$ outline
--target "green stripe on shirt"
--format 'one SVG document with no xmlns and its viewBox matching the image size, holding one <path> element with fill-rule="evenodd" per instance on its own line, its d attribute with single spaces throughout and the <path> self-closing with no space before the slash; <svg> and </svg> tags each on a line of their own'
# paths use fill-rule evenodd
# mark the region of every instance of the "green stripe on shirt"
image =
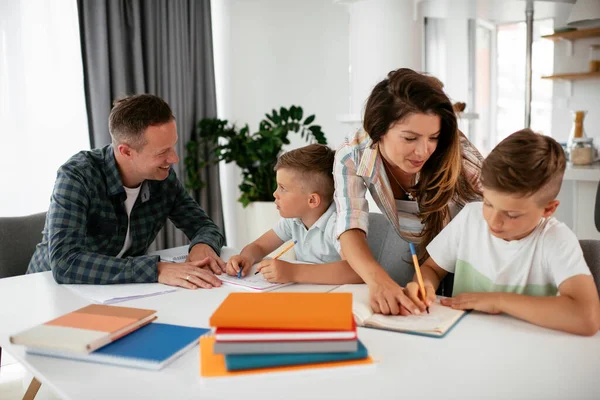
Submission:
<svg viewBox="0 0 600 400">
<path fill-rule="evenodd" d="M 492 280 L 482 274 L 468 262 L 461 260 L 457 260 L 456 264 L 454 285 L 453 292 L 453 296 L 463 293 L 482 292 L 501 292 L 521 294 L 533 296 L 555 296 L 558 292 L 558 288 L 552 284 L 540 285 L 536 284 L 518 285 L 505 285 L 492 283 Z"/>
</svg>

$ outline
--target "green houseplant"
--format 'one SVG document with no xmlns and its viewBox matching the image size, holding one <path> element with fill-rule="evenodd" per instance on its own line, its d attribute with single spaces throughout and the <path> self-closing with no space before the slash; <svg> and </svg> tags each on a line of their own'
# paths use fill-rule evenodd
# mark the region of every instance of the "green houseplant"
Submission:
<svg viewBox="0 0 600 400">
<path fill-rule="evenodd" d="M 326 138 L 319 125 L 314 124 L 315 116 L 311 115 L 303 119 L 303 108 L 293 105 L 288 109 L 281 107 L 278 111 L 274 109 L 259 123 L 259 131 L 252 133 L 247 124 L 238 131 L 235 126 L 231 125 L 225 120 L 210 118 L 203 119 L 198 122 L 196 132 L 186 146 L 186 156 L 184 160 L 187 176 L 187 188 L 193 190 L 200 190 L 204 185 L 200 177 L 200 171 L 209 163 L 224 161 L 228 163 L 233 162 L 242 170 L 242 182 L 239 186 L 241 193 L 239 200 L 245 208 L 250 202 L 261 201 L 273 201 L 273 193 L 276 188 L 276 175 L 274 167 L 282 150 L 282 145 L 290 143 L 288 136 L 291 131 L 300 134 L 306 141 L 327 144 Z M 208 147 L 209 151 L 199 151 Z"/>
</svg>

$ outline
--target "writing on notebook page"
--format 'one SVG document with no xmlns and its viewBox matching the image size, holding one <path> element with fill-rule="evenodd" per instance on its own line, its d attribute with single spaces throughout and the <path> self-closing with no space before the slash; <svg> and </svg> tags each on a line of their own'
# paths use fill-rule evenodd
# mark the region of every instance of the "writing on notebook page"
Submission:
<svg viewBox="0 0 600 400">
<path fill-rule="evenodd" d="M 262 275 L 254 275 L 253 271 L 254 267 L 253 266 L 252 270 L 246 277 L 240 278 L 235 277 L 224 274 L 219 275 L 218 277 L 223 283 L 236 286 L 241 287 L 248 290 L 261 291 L 268 291 L 285 286 L 291 285 L 292 283 L 278 284 L 280 283 L 271 283 L 264 279 Z"/>
</svg>

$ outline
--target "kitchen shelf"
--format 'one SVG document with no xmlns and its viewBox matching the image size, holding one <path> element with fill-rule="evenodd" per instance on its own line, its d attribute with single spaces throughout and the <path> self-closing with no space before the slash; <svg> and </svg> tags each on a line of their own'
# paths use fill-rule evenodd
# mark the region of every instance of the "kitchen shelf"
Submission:
<svg viewBox="0 0 600 400">
<path fill-rule="evenodd" d="M 596 37 L 600 37 L 600 28 L 593 28 L 589 29 L 585 29 L 570 31 L 554 33 L 555 34 L 541 36 L 542 38 L 551 40 L 556 41 L 566 41 L 567 47 L 567 54 L 573 57 L 573 41 L 580 39 Z"/>
<path fill-rule="evenodd" d="M 600 72 L 584 72 L 582 73 L 572 73 L 558 74 L 547 76 L 542 76 L 542 79 L 561 80 L 580 80 L 587 79 L 600 78 Z"/>
<path fill-rule="evenodd" d="M 542 38 L 551 40 L 555 41 L 560 40 L 569 40 L 569 41 L 586 38 L 595 37 L 600 37 L 600 28 L 593 28 L 589 29 L 585 29 L 555 33 L 550 35 L 546 35 L 542 36 Z"/>
</svg>

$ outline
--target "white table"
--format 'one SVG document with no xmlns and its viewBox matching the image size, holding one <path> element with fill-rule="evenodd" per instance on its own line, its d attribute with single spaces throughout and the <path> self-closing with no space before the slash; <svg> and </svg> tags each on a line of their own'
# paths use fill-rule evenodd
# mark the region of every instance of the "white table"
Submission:
<svg viewBox="0 0 600 400">
<path fill-rule="evenodd" d="M 65 399 L 223 399 L 248 400 L 317 398 L 430 399 L 600 399 L 600 334 L 586 338 L 540 328 L 509 317 L 472 313 L 464 318 L 445 339 L 437 339 L 361 328 L 358 335 L 378 362 L 375 366 L 350 370 L 334 369 L 297 373 L 256 375 L 251 377 L 221 378 L 206 379 L 199 376 L 199 349 L 195 348 L 161 371 L 147 371 L 25 354 L 24 347 L 9 344 L 9 335 L 87 305 L 87 301 L 54 282 L 50 272 L 0 279 L 0 346 L 30 370 L 39 380 Z M 158 310 L 158 321 L 207 328 L 209 316 L 233 288 L 223 287 L 216 289 L 178 292 L 126 302 L 120 304 Z M 310 290 L 310 285 L 302 285 L 301 289 Z M 293 290 L 293 286 L 281 290 Z"/>
</svg>

